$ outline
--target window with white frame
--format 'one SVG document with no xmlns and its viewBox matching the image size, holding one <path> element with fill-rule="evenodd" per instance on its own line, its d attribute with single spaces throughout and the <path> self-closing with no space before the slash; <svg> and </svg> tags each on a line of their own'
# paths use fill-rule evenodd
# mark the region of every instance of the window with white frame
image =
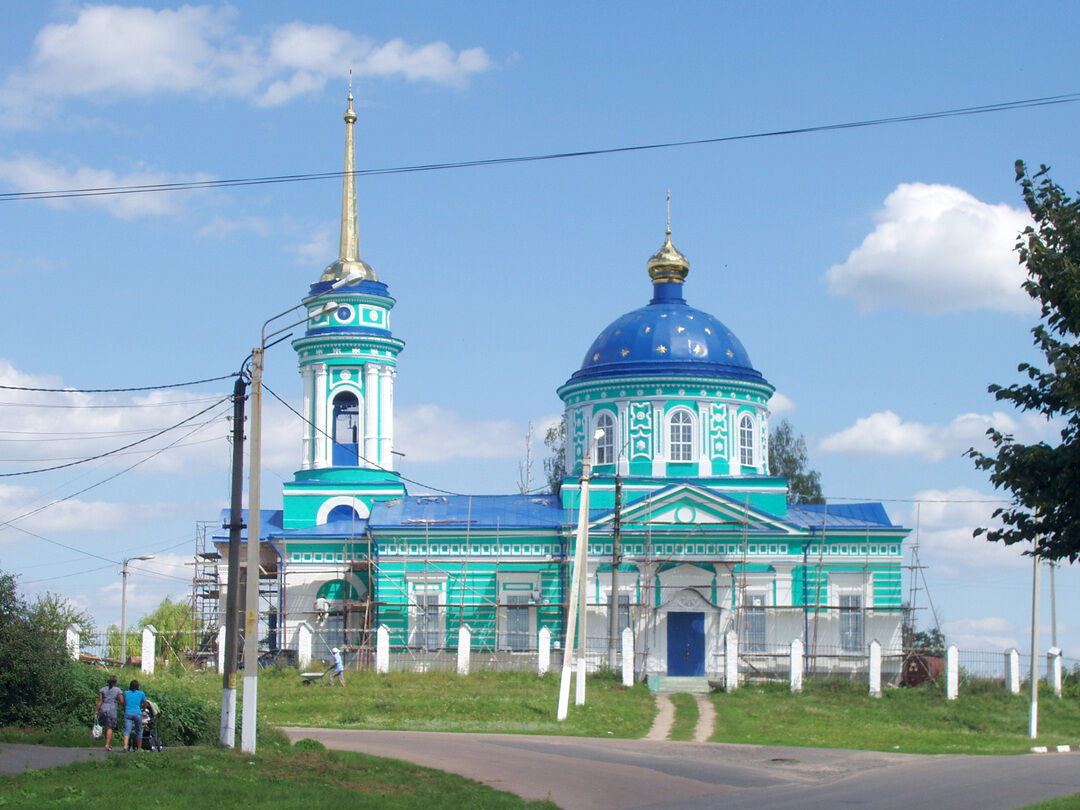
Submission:
<svg viewBox="0 0 1080 810">
<path fill-rule="evenodd" d="M 603 435 L 596 441 L 595 452 L 595 463 L 599 465 L 612 464 L 616 461 L 614 457 L 616 435 L 615 420 L 610 412 L 602 412 L 596 417 L 595 428 L 603 431 Z"/>
<path fill-rule="evenodd" d="M 530 596 L 522 594 L 505 595 L 506 609 L 505 607 L 506 622 L 503 647 L 510 650 L 527 650 L 531 648 L 530 617 Z"/>
<path fill-rule="evenodd" d="M 739 424 L 739 446 L 740 464 L 744 466 L 753 466 L 754 462 L 754 422 L 752 417 L 748 414 L 744 414 L 740 417 Z"/>
<path fill-rule="evenodd" d="M 618 630 L 620 637 L 624 630 L 630 627 L 631 618 L 630 607 L 630 594 L 620 594 L 618 597 Z"/>
<path fill-rule="evenodd" d="M 862 652 L 864 647 L 862 600 L 862 594 L 839 594 L 840 638 L 841 651 L 846 652 Z"/>
<path fill-rule="evenodd" d="M 688 462 L 693 460 L 693 417 L 686 409 L 679 409 L 672 413 L 669 420 L 669 460 L 675 462 Z"/>
<path fill-rule="evenodd" d="M 764 652 L 766 648 L 766 627 L 765 594 L 747 593 L 744 600 L 744 608 L 745 630 L 744 649 L 749 652 Z"/>
</svg>

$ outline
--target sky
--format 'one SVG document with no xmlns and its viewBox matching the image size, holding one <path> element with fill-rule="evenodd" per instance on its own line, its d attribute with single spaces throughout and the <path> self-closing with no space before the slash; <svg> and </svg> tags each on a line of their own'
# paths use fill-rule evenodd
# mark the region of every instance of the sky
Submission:
<svg viewBox="0 0 1080 810">
<path fill-rule="evenodd" d="M 969 650 L 1028 649 L 1032 563 L 1018 551 L 971 538 L 1003 499 L 964 455 L 994 425 L 1024 441 L 1055 440 L 1053 425 L 995 402 L 986 385 L 1017 381 L 1016 364 L 1037 359 L 1029 333 L 1037 318 L 1012 246 L 1028 220 L 1014 178 L 1014 160 L 1051 165 L 1053 178 L 1070 192 L 1080 187 L 1080 103 L 780 135 L 770 134 L 1080 92 L 1076 3 L 1047 1 L 1023 18 L 1006 2 L 808 3 L 317 3 L 309 8 L 270 0 L 207 5 L 12 3 L 0 28 L 0 194 L 333 172 L 342 168 L 346 71 L 353 68 L 359 169 L 383 169 L 710 139 L 707 144 L 358 178 L 361 253 L 396 298 L 392 331 L 404 341 L 395 390 L 396 445 L 411 492 L 515 493 L 524 477 L 527 426 L 533 425 L 532 486 L 542 484 L 543 432 L 562 412 L 556 393 L 604 326 L 652 296 L 645 261 L 663 242 L 668 189 L 673 243 L 691 260 L 686 299 L 724 321 L 777 392 L 771 410 L 803 434 L 829 500 L 882 500 L 894 521 L 914 529 L 925 577 L 915 598 L 921 627 L 940 622 L 949 640 Z M 149 612 L 163 597 L 188 594 L 199 520 L 215 526 L 229 495 L 229 379 L 159 390 L 88 393 L 29 392 L 19 388 L 128 389 L 221 378 L 239 369 L 267 319 L 297 302 L 337 254 L 340 179 L 35 201 L 0 196 L 0 412 L 0 570 L 18 575 L 23 594 L 60 593 L 105 625 L 120 620 L 120 560 L 153 553 L 155 559 L 130 563 L 129 622 Z M 280 486 L 298 466 L 300 426 L 270 395 L 264 417 L 263 507 L 280 507 Z M 1080 657 L 1080 576 L 1066 566 L 1056 573 L 1057 641 L 1068 657 Z M 267 352 L 266 385 L 296 407 L 300 405 L 296 357 L 284 343 Z M 1042 650 L 1050 644 L 1048 583 L 1044 580 Z M 137 443 L 107 458 L 61 466 Z"/>
</svg>

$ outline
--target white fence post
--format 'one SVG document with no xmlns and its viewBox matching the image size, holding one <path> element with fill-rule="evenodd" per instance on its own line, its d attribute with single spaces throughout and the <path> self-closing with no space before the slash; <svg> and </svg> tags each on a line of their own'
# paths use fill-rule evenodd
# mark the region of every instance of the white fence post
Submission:
<svg viewBox="0 0 1080 810">
<path fill-rule="evenodd" d="M 1053 688 L 1054 693 L 1058 698 L 1062 698 L 1062 650 L 1057 647 L 1051 647 L 1047 652 L 1047 664 L 1048 678 Z"/>
<path fill-rule="evenodd" d="M 307 669 L 310 665 L 312 660 L 312 651 L 314 631 L 310 624 L 306 621 L 301 621 L 298 626 L 297 631 L 297 659 L 298 665 L 301 670 Z"/>
<path fill-rule="evenodd" d="M 869 647 L 869 693 L 871 697 L 878 698 L 882 697 L 881 682 L 881 668 L 882 656 L 880 643 L 875 639 L 870 642 Z"/>
<path fill-rule="evenodd" d="M 538 637 L 538 675 L 545 675 L 550 669 L 551 645 L 551 630 L 547 627 L 542 627 L 539 632 Z"/>
<path fill-rule="evenodd" d="M 151 625 L 147 625 L 143 630 L 142 634 L 141 657 L 141 669 L 144 674 L 153 674 L 155 670 L 155 656 L 156 638 L 158 631 Z"/>
<path fill-rule="evenodd" d="M 223 674 L 225 666 L 226 638 L 227 629 L 223 624 L 219 629 L 217 635 L 217 668 L 218 674 Z"/>
<path fill-rule="evenodd" d="M 948 700 L 955 700 L 958 696 L 959 677 L 958 656 L 958 649 L 956 645 L 949 645 L 946 651 L 946 695 Z"/>
<path fill-rule="evenodd" d="M 390 644 L 388 628 L 384 625 L 380 625 L 377 630 L 376 641 L 376 672 L 381 674 L 389 672 L 389 662 Z"/>
<path fill-rule="evenodd" d="M 621 642 L 622 642 L 622 682 L 624 686 L 629 687 L 633 686 L 634 678 L 634 641 L 631 629 L 628 627 L 623 630 Z"/>
<path fill-rule="evenodd" d="M 585 655 L 581 654 L 576 660 L 575 687 L 575 705 L 584 705 L 585 701 L 586 688 L 586 662 Z"/>
<path fill-rule="evenodd" d="M 799 639 L 795 639 L 791 642 L 790 649 L 790 661 L 789 665 L 790 675 L 790 689 L 792 693 L 801 693 L 803 686 L 803 672 L 804 650 L 802 641 Z"/>
<path fill-rule="evenodd" d="M 1019 653 L 1014 647 L 1004 653 L 1005 661 L 1005 680 L 1008 691 L 1013 694 L 1019 694 L 1021 689 Z"/>
<path fill-rule="evenodd" d="M 734 692 L 738 685 L 738 639 L 737 634 L 733 631 L 729 631 L 725 637 L 725 692 Z"/>
<path fill-rule="evenodd" d="M 70 623 L 66 630 L 65 636 L 66 648 L 72 659 L 78 661 L 80 654 L 80 632 L 78 626 Z"/>
<path fill-rule="evenodd" d="M 469 675 L 471 647 L 471 630 L 468 625 L 462 624 L 459 630 L 457 656 L 457 673 L 460 675 Z"/>
</svg>

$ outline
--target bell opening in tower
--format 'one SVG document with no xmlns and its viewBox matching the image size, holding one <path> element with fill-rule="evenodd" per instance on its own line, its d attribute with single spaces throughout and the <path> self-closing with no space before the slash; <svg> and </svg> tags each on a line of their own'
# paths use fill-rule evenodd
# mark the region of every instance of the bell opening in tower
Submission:
<svg viewBox="0 0 1080 810">
<path fill-rule="evenodd" d="M 334 466 L 357 466 L 359 462 L 358 442 L 359 430 L 359 402 L 357 396 L 350 392 L 342 392 L 333 399 L 333 423 L 334 429 L 332 462 Z"/>
</svg>

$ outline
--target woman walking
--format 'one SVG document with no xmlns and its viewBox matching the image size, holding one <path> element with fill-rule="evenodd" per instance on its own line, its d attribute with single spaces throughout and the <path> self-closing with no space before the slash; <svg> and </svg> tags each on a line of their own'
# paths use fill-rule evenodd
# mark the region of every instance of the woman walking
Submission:
<svg viewBox="0 0 1080 810">
<path fill-rule="evenodd" d="M 117 676 L 111 674 L 107 680 L 107 686 L 101 688 L 95 710 L 96 722 L 104 728 L 105 740 L 105 751 L 111 751 L 111 741 L 114 729 L 117 725 L 118 713 L 117 706 L 118 700 L 123 706 L 123 692 L 117 685 Z"/>
<path fill-rule="evenodd" d="M 133 727 L 136 744 L 136 750 L 141 749 L 143 729 L 142 705 L 146 700 L 146 695 L 140 688 L 139 682 L 134 679 L 130 682 L 129 689 L 124 692 L 122 697 L 125 710 L 124 721 L 123 746 L 126 752 Z"/>
</svg>

